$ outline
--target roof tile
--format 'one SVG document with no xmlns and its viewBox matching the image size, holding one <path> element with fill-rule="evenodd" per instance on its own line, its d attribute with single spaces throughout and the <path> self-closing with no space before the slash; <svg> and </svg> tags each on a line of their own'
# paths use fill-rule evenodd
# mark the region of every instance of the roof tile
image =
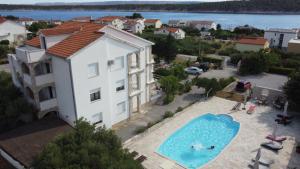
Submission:
<svg viewBox="0 0 300 169">
<path fill-rule="evenodd" d="M 239 42 L 236 43 L 245 44 L 260 45 L 265 45 L 267 41 L 267 40 L 262 37 L 252 37 L 250 38 L 243 38 L 237 41 Z"/>
</svg>

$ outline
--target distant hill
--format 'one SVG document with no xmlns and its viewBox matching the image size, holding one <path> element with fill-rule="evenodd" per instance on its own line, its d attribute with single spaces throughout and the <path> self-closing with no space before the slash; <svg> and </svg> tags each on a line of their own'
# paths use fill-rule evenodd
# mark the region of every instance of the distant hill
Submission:
<svg viewBox="0 0 300 169">
<path fill-rule="evenodd" d="M 188 3 L 181 3 L 177 2 L 173 4 L 168 3 L 163 1 L 157 3 L 141 4 L 136 1 L 131 1 L 132 4 L 83 4 L 74 4 L 38 5 L 10 5 L 4 4 L 0 5 L 0 10 L 72 10 L 76 9 L 91 10 L 107 10 L 130 11 L 166 11 L 189 12 L 213 12 L 218 13 L 222 12 L 227 13 L 300 13 L 300 0 L 242 0 L 240 1 L 235 1 L 213 2 L 206 2 L 196 3 L 192 1 Z"/>
</svg>

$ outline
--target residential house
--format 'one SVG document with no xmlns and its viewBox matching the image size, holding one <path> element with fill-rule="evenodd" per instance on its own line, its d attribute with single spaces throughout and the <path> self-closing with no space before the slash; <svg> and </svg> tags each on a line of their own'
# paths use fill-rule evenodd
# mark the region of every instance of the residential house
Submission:
<svg viewBox="0 0 300 169">
<path fill-rule="evenodd" d="M 168 25 L 171 27 L 185 27 L 189 26 L 189 22 L 185 20 L 169 20 Z"/>
<path fill-rule="evenodd" d="M 175 38 L 176 39 L 184 39 L 185 37 L 185 33 L 182 29 L 178 28 L 172 28 L 168 27 L 166 28 L 162 28 L 154 32 L 154 34 L 156 34 L 169 35 L 169 34 Z"/>
<path fill-rule="evenodd" d="M 100 18 L 99 18 L 95 20 L 95 23 L 98 23 L 107 25 L 111 25 L 119 29 L 124 29 L 124 23 L 126 22 L 126 18 L 119 16 L 105 16 Z"/>
<path fill-rule="evenodd" d="M 125 30 L 132 33 L 136 34 L 139 33 L 141 34 L 143 31 L 145 27 L 143 24 L 145 22 L 143 22 L 136 20 L 128 19 L 124 24 L 124 30 Z"/>
<path fill-rule="evenodd" d="M 39 111 L 38 117 L 42 118 L 50 113 L 55 114 L 71 125 L 74 125 L 74 121 L 82 117 L 86 119 L 90 122 L 99 126 L 105 125 L 108 129 L 118 123 L 131 117 L 133 113 L 141 112 L 146 104 L 151 101 L 152 95 L 152 90 L 155 86 L 155 82 L 152 75 L 154 62 L 152 54 L 152 47 L 153 43 L 125 31 L 118 29 L 113 26 L 93 23 L 79 22 L 74 22 L 70 21 L 54 28 L 41 30 L 38 37 L 32 39 L 26 42 L 24 46 L 20 46 L 16 48 L 16 55 L 9 55 L 9 62 L 14 84 L 22 90 L 28 100 L 34 104 Z"/>
<path fill-rule="evenodd" d="M 81 17 L 76 17 L 71 19 L 71 21 L 82 22 L 89 22 L 93 19 L 92 18 L 91 16 L 79 16 Z"/>
<path fill-rule="evenodd" d="M 269 42 L 265 39 L 262 37 L 249 37 L 247 38 L 243 38 L 237 41 L 235 48 L 239 51 L 243 52 L 246 51 L 252 51 L 257 52 L 261 50 L 261 49 L 265 49 L 269 48 Z"/>
<path fill-rule="evenodd" d="M 36 22 L 38 21 L 33 20 L 35 19 L 29 18 L 19 18 L 16 22 L 24 26 L 29 26 Z"/>
<path fill-rule="evenodd" d="M 145 26 L 147 27 L 151 26 L 157 29 L 161 28 L 162 26 L 162 22 L 158 19 L 146 19 L 144 22 Z"/>
<path fill-rule="evenodd" d="M 288 47 L 288 42 L 293 39 L 297 39 L 299 35 L 298 36 L 299 30 L 297 29 L 268 29 L 270 30 L 266 30 L 264 34 L 264 38 L 268 40 L 270 45 L 270 47 L 274 48 L 287 49 Z"/>
<path fill-rule="evenodd" d="M 25 26 L 18 23 L 14 21 L 8 20 L 7 21 L 4 17 L 0 17 L 0 41 L 5 40 L 9 40 L 10 43 L 15 43 L 19 44 L 23 42 L 27 37 L 27 33 L 29 33 L 26 29 L 26 27 Z"/>
<path fill-rule="evenodd" d="M 291 53 L 300 54 L 300 39 L 291 39 L 288 43 L 288 45 L 287 52 Z"/>
<path fill-rule="evenodd" d="M 217 24 L 215 22 L 211 21 L 202 21 L 195 20 L 191 21 L 188 21 L 188 25 L 191 27 L 195 28 L 201 31 L 206 30 L 214 29 L 215 31 L 217 28 Z"/>
</svg>

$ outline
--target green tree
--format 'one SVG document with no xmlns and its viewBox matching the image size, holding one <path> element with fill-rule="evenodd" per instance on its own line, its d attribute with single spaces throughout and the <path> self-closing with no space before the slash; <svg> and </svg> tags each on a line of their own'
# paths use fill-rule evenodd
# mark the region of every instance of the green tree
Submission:
<svg viewBox="0 0 300 169">
<path fill-rule="evenodd" d="M 184 70 L 184 66 L 180 64 L 177 64 L 173 66 L 171 70 L 171 74 L 176 77 L 180 80 L 186 79 L 188 76 L 186 72 Z"/>
<path fill-rule="evenodd" d="M 300 108 L 300 72 L 297 72 L 292 75 L 284 87 L 284 91 L 288 99 L 292 104 L 298 111 Z"/>
<path fill-rule="evenodd" d="M 175 76 L 171 75 L 171 76 L 162 77 L 159 81 L 160 85 L 162 89 L 168 96 L 168 94 L 175 95 L 178 90 L 178 88 L 179 84 L 178 86 L 179 80 Z"/>
<path fill-rule="evenodd" d="M 174 60 L 177 54 L 177 50 L 176 41 L 173 36 L 172 37 L 170 33 L 167 37 L 165 47 L 166 48 L 162 51 L 160 52 L 163 52 L 165 61 L 169 63 Z"/>
<path fill-rule="evenodd" d="M 217 30 L 221 30 L 222 29 L 221 24 L 217 24 Z"/>
<path fill-rule="evenodd" d="M 141 164 L 134 160 L 132 155 L 127 150 L 122 148 L 121 140 L 115 135 L 113 131 L 102 128 L 95 129 L 95 125 L 89 125 L 91 124 L 81 119 L 76 122 L 75 129 L 66 134 L 61 135 L 54 141 L 50 143 L 46 146 L 42 152 L 36 159 L 33 164 L 33 168 L 44 169 L 64 168 L 81 169 L 141 169 L 143 168 Z"/>
<path fill-rule="evenodd" d="M 56 25 L 49 24 L 46 22 L 36 22 L 32 24 L 28 27 L 28 30 L 34 34 L 34 35 L 41 29 L 52 28 Z"/>
<path fill-rule="evenodd" d="M 140 14 L 142 13 L 133 13 L 132 16 L 126 16 L 126 18 L 133 19 L 137 19 L 142 18 L 144 17 Z"/>
<path fill-rule="evenodd" d="M 239 70 L 239 73 L 242 75 L 248 75 L 259 74 L 266 70 L 267 68 L 267 64 L 265 58 L 261 57 L 259 54 L 250 52 L 252 53 L 248 53 L 242 58 L 241 63 Z"/>
</svg>

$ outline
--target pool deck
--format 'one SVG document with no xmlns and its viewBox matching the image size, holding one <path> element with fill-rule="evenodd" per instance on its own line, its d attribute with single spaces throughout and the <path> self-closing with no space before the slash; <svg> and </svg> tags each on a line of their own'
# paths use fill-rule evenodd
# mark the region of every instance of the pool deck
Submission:
<svg viewBox="0 0 300 169">
<path fill-rule="evenodd" d="M 155 152 L 162 143 L 174 132 L 186 124 L 191 120 L 199 116 L 207 113 L 220 114 L 230 114 L 236 121 L 240 122 L 241 127 L 239 132 L 229 145 L 213 160 L 200 168 L 203 169 L 218 169 L 222 168 L 227 169 L 241 169 L 248 168 L 248 165 L 252 157 L 255 157 L 257 150 L 262 142 L 266 142 L 265 136 L 272 133 L 275 124 L 274 120 L 279 111 L 275 110 L 270 107 L 262 106 L 257 107 L 256 112 L 251 115 L 246 114 L 245 109 L 234 113 L 230 113 L 230 109 L 237 103 L 235 102 L 216 97 L 214 97 L 204 102 L 199 102 L 178 113 L 174 117 L 167 119 L 161 123 L 151 128 L 147 131 L 125 142 L 123 146 L 131 151 L 136 151 L 141 155 L 145 155 L 148 159 L 142 163 L 145 168 L 150 169 L 160 169 L 162 165 L 170 165 L 171 160 L 161 156 Z M 282 144 L 284 148 L 277 153 L 262 148 L 262 156 L 269 158 L 274 159 L 275 163 L 271 165 L 270 169 L 281 169 L 289 167 L 300 167 L 300 155 L 295 153 L 296 145 L 296 140 L 300 142 L 300 118 L 298 117 L 293 119 L 293 123 L 287 126 L 279 125 L 277 134 L 287 136 L 288 139 Z M 174 162 L 173 166 L 169 169 L 184 169 Z"/>
</svg>

